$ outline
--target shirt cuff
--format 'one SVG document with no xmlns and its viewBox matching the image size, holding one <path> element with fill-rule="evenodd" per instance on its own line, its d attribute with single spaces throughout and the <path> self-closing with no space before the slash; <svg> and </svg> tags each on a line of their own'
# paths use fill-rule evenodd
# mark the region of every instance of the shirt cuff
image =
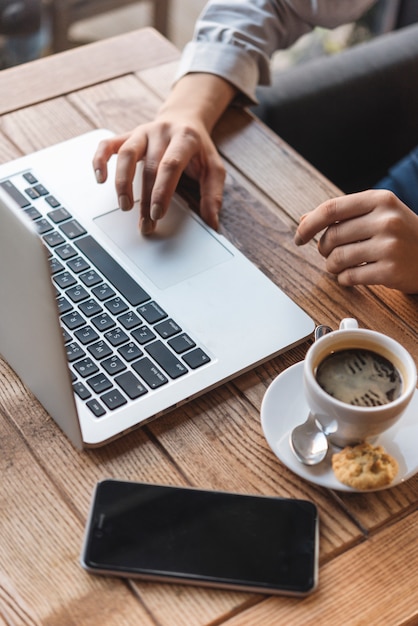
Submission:
<svg viewBox="0 0 418 626">
<path fill-rule="evenodd" d="M 256 104 L 257 100 L 255 92 L 257 84 L 270 84 L 270 76 L 268 64 L 261 76 L 257 63 L 253 57 L 245 50 L 238 47 L 220 43 L 190 42 L 184 48 L 178 69 L 175 76 L 175 82 L 188 73 L 208 73 L 217 75 L 225 79 L 241 92 L 235 99 L 234 103 L 246 106 Z"/>
</svg>

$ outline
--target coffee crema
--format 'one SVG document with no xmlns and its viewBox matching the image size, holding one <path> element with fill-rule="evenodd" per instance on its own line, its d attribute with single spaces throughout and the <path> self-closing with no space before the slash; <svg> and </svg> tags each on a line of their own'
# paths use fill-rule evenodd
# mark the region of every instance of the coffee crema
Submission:
<svg viewBox="0 0 418 626">
<path fill-rule="evenodd" d="M 316 378 L 318 383 L 328 394 L 341 401 L 352 405 L 368 407 L 384 405 L 398 398 L 402 392 L 402 378 L 394 364 L 380 354 L 368 349 L 347 349 L 336 351 L 329 355 L 321 362 L 316 371 Z"/>
</svg>

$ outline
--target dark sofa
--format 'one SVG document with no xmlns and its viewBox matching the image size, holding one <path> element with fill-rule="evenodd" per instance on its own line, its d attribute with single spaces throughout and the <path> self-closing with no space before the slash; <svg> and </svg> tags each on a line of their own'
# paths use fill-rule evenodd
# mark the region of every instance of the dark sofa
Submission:
<svg viewBox="0 0 418 626">
<path fill-rule="evenodd" d="M 388 168 L 418 144 L 418 23 L 380 36 L 332 56 L 322 57 L 295 66 L 291 69 L 274 73 L 273 88 L 260 88 L 258 94 L 260 105 L 252 109 L 261 119 L 345 192 L 356 191 L 370 187 L 385 175 Z"/>
</svg>

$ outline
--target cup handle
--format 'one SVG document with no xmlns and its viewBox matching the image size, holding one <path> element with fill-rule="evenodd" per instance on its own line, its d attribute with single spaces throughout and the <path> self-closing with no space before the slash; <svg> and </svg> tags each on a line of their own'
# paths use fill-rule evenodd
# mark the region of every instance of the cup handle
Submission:
<svg viewBox="0 0 418 626">
<path fill-rule="evenodd" d="M 344 318 L 341 322 L 338 329 L 343 330 L 351 329 L 355 329 L 359 328 L 357 320 L 353 318 Z"/>
</svg>

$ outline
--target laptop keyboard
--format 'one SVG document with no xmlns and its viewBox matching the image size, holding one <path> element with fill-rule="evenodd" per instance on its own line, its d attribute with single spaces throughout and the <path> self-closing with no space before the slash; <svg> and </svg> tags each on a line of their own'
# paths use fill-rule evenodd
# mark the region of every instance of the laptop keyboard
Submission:
<svg viewBox="0 0 418 626">
<path fill-rule="evenodd" d="M 210 357 L 181 327 L 114 259 L 83 227 L 43 184 L 29 171 L 8 180 L 2 181 L 0 185 L 17 203 L 34 222 L 48 250 L 51 274 L 56 293 L 57 301 L 74 391 L 86 404 L 95 417 L 99 418 L 137 398 L 148 393 L 210 362 Z"/>
</svg>

